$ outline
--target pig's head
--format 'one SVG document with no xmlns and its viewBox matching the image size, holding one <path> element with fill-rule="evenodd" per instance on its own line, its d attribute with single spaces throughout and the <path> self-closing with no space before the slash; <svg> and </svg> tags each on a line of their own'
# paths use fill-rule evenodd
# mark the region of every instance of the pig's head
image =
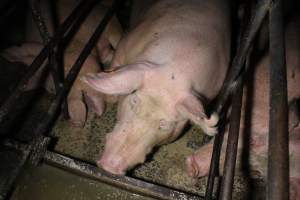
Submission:
<svg viewBox="0 0 300 200">
<path fill-rule="evenodd" d="M 113 95 L 123 95 L 118 106 L 117 123 L 112 132 L 107 134 L 105 148 L 101 158 L 97 163 L 101 167 L 110 172 L 116 174 L 124 174 L 130 168 L 145 161 L 146 155 L 152 150 L 154 146 L 170 142 L 177 138 L 186 123 L 189 119 L 206 128 L 208 132 L 212 133 L 216 131 L 215 127 L 208 129 L 209 119 L 206 118 L 201 105 L 193 95 L 188 95 L 184 98 L 177 100 L 177 98 L 166 99 L 164 96 L 154 95 L 145 90 L 145 77 L 150 69 L 139 66 L 129 66 L 110 73 L 102 73 L 95 75 L 87 75 L 81 79 L 95 89 L 103 93 Z M 217 119 L 212 120 L 217 121 Z"/>
</svg>

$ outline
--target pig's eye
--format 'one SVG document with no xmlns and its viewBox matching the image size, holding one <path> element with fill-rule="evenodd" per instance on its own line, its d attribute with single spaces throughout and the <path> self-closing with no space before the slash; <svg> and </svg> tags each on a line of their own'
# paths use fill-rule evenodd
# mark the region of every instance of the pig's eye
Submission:
<svg viewBox="0 0 300 200">
<path fill-rule="evenodd" d="M 133 94 L 130 99 L 130 104 L 132 108 L 136 108 L 136 107 L 140 102 L 140 100 L 138 96 L 134 94 Z"/>
<path fill-rule="evenodd" d="M 162 130 L 167 131 L 171 129 L 172 128 L 172 124 L 174 124 L 164 119 L 161 119 L 159 122 L 159 129 Z"/>
</svg>

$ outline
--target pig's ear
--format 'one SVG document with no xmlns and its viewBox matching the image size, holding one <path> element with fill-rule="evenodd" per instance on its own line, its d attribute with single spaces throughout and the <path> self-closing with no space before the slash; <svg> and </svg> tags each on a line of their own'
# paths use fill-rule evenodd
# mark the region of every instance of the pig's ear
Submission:
<svg viewBox="0 0 300 200">
<path fill-rule="evenodd" d="M 84 76 L 80 79 L 96 90 L 105 94 L 116 95 L 121 95 L 128 94 L 141 87 L 143 83 L 144 78 L 145 70 L 141 65 L 127 65 L 129 66 L 125 66 L 118 70 L 111 72 L 108 73 L 90 74 Z"/>
<path fill-rule="evenodd" d="M 209 135 L 214 135 L 218 132 L 216 126 L 218 122 L 218 115 L 214 114 L 209 118 L 205 113 L 205 111 L 203 105 L 200 100 L 199 100 L 193 95 L 188 95 L 176 104 L 176 108 L 179 113 L 185 118 L 190 120 L 195 124 L 201 127 L 204 132 Z"/>
</svg>

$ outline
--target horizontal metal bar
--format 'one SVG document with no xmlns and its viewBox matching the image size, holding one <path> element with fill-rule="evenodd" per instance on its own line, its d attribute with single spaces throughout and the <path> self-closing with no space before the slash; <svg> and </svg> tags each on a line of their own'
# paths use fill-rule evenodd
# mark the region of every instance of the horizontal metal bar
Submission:
<svg viewBox="0 0 300 200">
<path fill-rule="evenodd" d="M 65 169 L 74 171 L 81 174 L 86 176 L 117 187 L 133 192 L 148 196 L 159 199 L 174 200 L 192 200 L 201 199 L 201 197 L 184 193 L 176 190 L 171 189 L 161 186 L 149 183 L 136 179 L 130 177 L 113 175 L 95 166 L 81 162 L 53 152 L 48 151 L 45 155 L 44 159 L 47 163 L 58 166 Z"/>
<path fill-rule="evenodd" d="M 286 67 L 285 54 L 283 14 L 282 1 L 280 0 L 273 0 L 270 10 L 269 30 L 270 34 L 270 55 L 271 59 L 270 72 L 270 109 L 269 113 L 270 117 L 269 126 L 268 153 L 267 197 L 268 200 L 289 200 L 289 149 L 288 116 L 287 90 Z"/>
</svg>

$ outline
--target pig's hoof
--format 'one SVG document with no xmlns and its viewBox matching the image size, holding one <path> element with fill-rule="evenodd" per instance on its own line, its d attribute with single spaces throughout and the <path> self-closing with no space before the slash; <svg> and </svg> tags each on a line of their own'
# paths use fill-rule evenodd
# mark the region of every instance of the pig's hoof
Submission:
<svg viewBox="0 0 300 200">
<path fill-rule="evenodd" d="M 215 136 L 218 132 L 218 128 L 216 127 L 206 127 L 204 132 L 208 135 L 211 136 Z"/>
<path fill-rule="evenodd" d="M 219 118 L 218 114 L 214 113 L 213 113 L 210 118 L 204 119 L 204 125 L 203 129 L 206 134 L 210 136 L 213 136 L 217 134 L 218 133 L 218 129 L 217 125 L 219 120 Z"/>
<path fill-rule="evenodd" d="M 192 156 L 187 157 L 185 162 L 186 168 L 186 170 L 189 176 L 193 178 L 197 178 L 202 177 L 207 175 L 208 173 L 209 168 L 207 168 L 207 164 L 202 162 L 203 161 L 199 160 L 199 156 L 198 158 L 194 155 L 190 155 Z"/>
<path fill-rule="evenodd" d="M 72 126 L 77 127 L 83 128 L 85 124 L 87 111 L 86 108 L 85 104 L 80 100 L 75 100 L 73 99 L 68 101 L 68 111 L 70 119 L 70 122 Z"/>
<path fill-rule="evenodd" d="M 300 200 L 300 180 L 295 178 L 290 178 L 290 200 Z"/>
</svg>

